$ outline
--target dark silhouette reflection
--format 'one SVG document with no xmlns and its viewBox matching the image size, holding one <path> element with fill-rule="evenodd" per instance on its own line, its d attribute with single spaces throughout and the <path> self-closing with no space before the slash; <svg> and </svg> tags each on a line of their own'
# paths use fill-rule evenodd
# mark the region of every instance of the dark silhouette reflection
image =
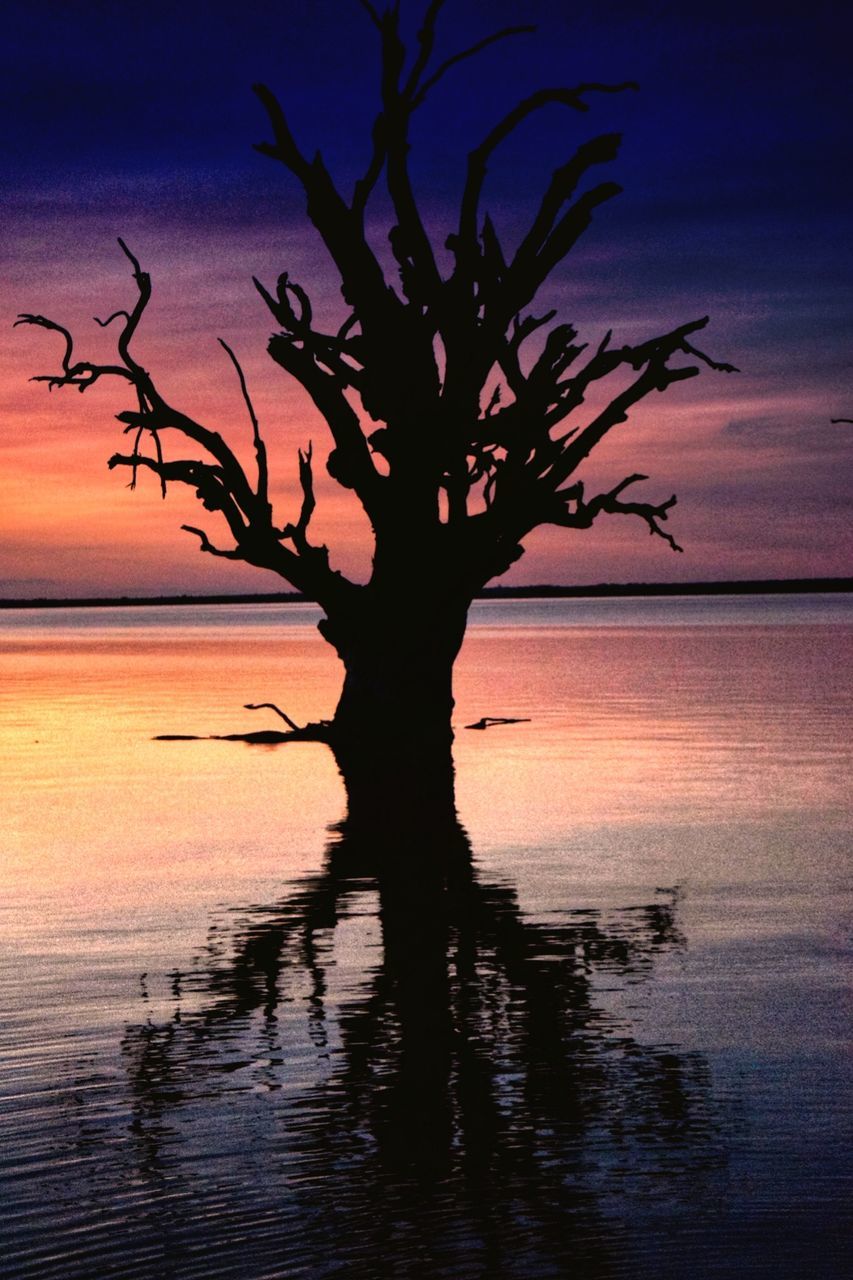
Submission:
<svg viewBox="0 0 853 1280">
<path fill-rule="evenodd" d="M 233 1273 L 326 1276 L 621 1276 L 632 1249 L 628 1227 L 643 1202 L 697 1194 L 704 1173 L 714 1173 L 717 1147 L 704 1061 L 673 1048 L 640 1043 L 618 1005 L 651 971 L 657 955 L 684 944 L 676 923 L 677 894 L 660 890 L 651 904 L 628 910 L 552 910 L 540 921 L 525 918 L 512 886 L 480 880 L 462 827 L 451 820 L 396 837 L 349 821 L 336 830 L 321 873 L 302 879 L 280 903 L 246 912 L 234 927 L 217 927 L 193 971 L 173 977 L 174 1013 L 170 1019 L 128 1028 L 124 1046 L 133 1094 L 137 1173 L 166 1185 L 188 1149 L 197 1151 L 199 1176 L 219 1163 L 230 1186 L 216 1183 L 221 1213 L 206 1215 L 207 1238 L 225 1275 L 236 1221 L 241 1242 Z"/>
</svg>

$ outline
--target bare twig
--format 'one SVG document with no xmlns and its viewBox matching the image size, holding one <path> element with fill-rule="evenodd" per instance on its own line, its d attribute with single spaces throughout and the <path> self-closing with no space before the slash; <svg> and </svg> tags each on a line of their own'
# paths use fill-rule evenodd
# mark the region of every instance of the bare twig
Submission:
<svg viewBox="0 0 853 1280">
<path fill-rule="evenodd" d="M 260 709 L 270 709 L 276 713 L 292 730 L 299 731 L 302 727 L 297 724 L 289 717 L 275 704 L 267 702 L 259 704 L 244 704 L 245 709 L 249 709 L 253 710 Z"/>
<path fill-rule="evenodd" d="M 268 468 L 266 447 L 261 436 L 258 420 L 249 393 L 243 369 L 231 347 L 220 337 L 219 342 L 230 358 L 237 373 L 242 393 L 253 429 L 253 441 L 257 460 L 258 478 L 258 484 L 257 493 L 259 501 L 265 506 L 269 507 L 268 490 Z"/>
<path fill-rule="evenodd" d="M 195 535 L 200 539 L 200 550 L 213 556 L 235 560 L 239 560 L 244 558 L 239 549 L 222 549 L 218 548 L 211 543 L 206 532 L 199 528 L 188 525 L 181 525 L 182 529 Z"/>
<path fill-rule="evenodd" d="M 374 25 L 381 30 L 381 21 L 378 13 L 371 1 L 372 0 L 358 0 L 362 8 L 366 11 Z"/>
<path fill-rule="evenodd" d="M 409 88 L 413 108 L 421 105 L 428 93 L 452 67 L 482 51 L 497 42 L 516 35 L 534 33 L 537 27 L 531 25 L 517 25 L 499 30 L 482 39 L 464 50 L 446 59 L 426 81 L 415 91 L 417 81 L 411 82 Z"/>
<path fill-rule="evenodd" d="M 684 551 L 671 534 L 660 527 L 660 521 L 666 521 L 670 510 L 676 505 L 677 500 L 674 494 L 665 502 L 657 504 L 634 502 L 622 502 L 620 496 L 627 487 L 649 478 L 640 474 L 633 474 L 620 482 L 610 490 L 587 501 L 584 497 L 584 485 L 579 482 L 567 490 L 561 491 L 559 495 L 566 504 L 561 514 L 556 516 L 552 522 L 566 527 L 589 528 L 600 513 L 636 515 L 648 524 L 650 534 L 660 536 L 676 552 Z"/>
</svg>

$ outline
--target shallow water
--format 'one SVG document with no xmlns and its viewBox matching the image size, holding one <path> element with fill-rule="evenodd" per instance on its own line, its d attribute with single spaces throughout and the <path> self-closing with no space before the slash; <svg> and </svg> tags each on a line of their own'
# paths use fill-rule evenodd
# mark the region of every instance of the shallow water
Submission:
<svg viewBox="0 0 853 1280">
<path fill-rule="evenodd" d="M 410 888 L 377 880 L 369 839 L 343 828 L 343 790 L 330 755 L 314 743 L 274 748 L 219 742 L 152 742 L 155 733 L 221 733 L 275 725 L 272 713 L 243 711 L 244 701 L 276 701 L 297 721 L 331 715 L 340 674 L 307 606 L 10 611 L 0 614 L 3 866 L 0 872 L 0 1274 L 18 1277 L 628 1276 L 803 1277 L 840 1275 L 849 1238 L 844 1152 L 847 1085 L 842 996 L 848 943 L 853 612 L 848 596 L 489 602 L 476 606 L 457 676 L 457 799 L 462 829 L 448 834 L 449 879 Z M 530 717 L 480 734 L 463 728 L 484 715 Z"/>
</svg>

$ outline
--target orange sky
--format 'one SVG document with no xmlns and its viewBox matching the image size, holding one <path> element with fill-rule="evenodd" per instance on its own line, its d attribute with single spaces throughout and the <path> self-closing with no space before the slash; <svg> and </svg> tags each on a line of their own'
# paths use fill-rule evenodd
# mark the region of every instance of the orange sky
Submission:
<svg viewBox="0 0 853 1280">
<path fill-rule="evenodd" d="M 609 518 L 588 531 L 541 530 L 530 539 L 528 553 L 505 580 L 518 583 L 678 580 L 840 574 L 849 566 L 850 536 L 843 509 L 828 502 L 824 511 L 810 486 L 826 489 L 849 441 L 844 429 L 827 423 L 834 406 L 808 385 L 794 395 L 747 371 L 735 376 L 708 373 L 649 401 L 601 446 L 584 473 L 592 481 L 611 482 L 636 469 L 652 477 L 645 490 L 655 498 L 680 497 L 670 525 L 686 552 L 679 557 L 632 519 Z M 2 384 L 4 502 L 0 514 L 0 572 L 6 597 L 282 589 L 274 575 L 204 556 L 181 523 L 204 523 L 215 540 L 217 518 L 200 510 L 190 492 L 174 487 L 164 503 L 154 477 L 144 474 L 131 494 L 124 471 L 108 472 L 105 460 L 123 441 L 114 414 L 130 406 L 123 388 L 102 383 L 83 395 L 72 389 L 49 392 L 26 376 L 57 368 L 63 341 L 39 329 L 18 329 L 3 334 Z M 159 237 L 145 226 L 131 243 L 154 275 L 155 296 L 138 337 L 138 353 L 170 400 L 221 431 L 250 462 L 250 428 L 232 369 L 214 339 L 225 336 L 241 357 L 270 451 L 278 521 L 290 519 L 297 509 L 296 448 L 312 439 L 319 457 L 329 450 L 326 429 L 302 393 L 264 353 L 269 327 L 250 282 L 252 269 L 275 273 L 275 247 L 249 238 L 202 270 L 196 246 L 181 245 L 168 231 Z M 127 265 L 99 222 L 85 234 L 51 243 L 49 255 L 20 255 L 11 290 L 24 307 L 59 318 L 80 335 L 80 353 L 107 355 L 109 340 L 90 319 L 122 305 L 134 296 Z M 369 531 L 359 509 L 318 469 L 317 531 L 329 541 L 336 566 L 363 577 L 369 565 Z M 710 327 L 704 346 L 719 357 L 736 358 L 731 319 Z M 794 437 L 795 422 L 811 423 L 818 448 Z M 757 419 L 766 438 L 747 429 Z"/>
</svg>

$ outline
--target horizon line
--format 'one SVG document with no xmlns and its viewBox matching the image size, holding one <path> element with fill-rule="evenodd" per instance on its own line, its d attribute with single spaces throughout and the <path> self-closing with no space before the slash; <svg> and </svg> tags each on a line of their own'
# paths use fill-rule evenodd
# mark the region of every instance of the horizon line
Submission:
<svg viewBox="0 0 853 1280">
<path fill-rule="evenodd" d="M 474 600 L 494 599 L 569 598 L 646 595 L 737 594 L 785 594 L 853 591 L 853 577 L 829 577 L 722 580 L 652 583 L 604 583 L 584 585 L 537 584 L 483 587 Z M 299 592 L 276 592 L 272 593 L 225 593 L 67 597 L 23 597 L 0 599 L 0 609 L 51 608 L 178 606 L 267 603 L 316 603 Z"/>
</svg>

